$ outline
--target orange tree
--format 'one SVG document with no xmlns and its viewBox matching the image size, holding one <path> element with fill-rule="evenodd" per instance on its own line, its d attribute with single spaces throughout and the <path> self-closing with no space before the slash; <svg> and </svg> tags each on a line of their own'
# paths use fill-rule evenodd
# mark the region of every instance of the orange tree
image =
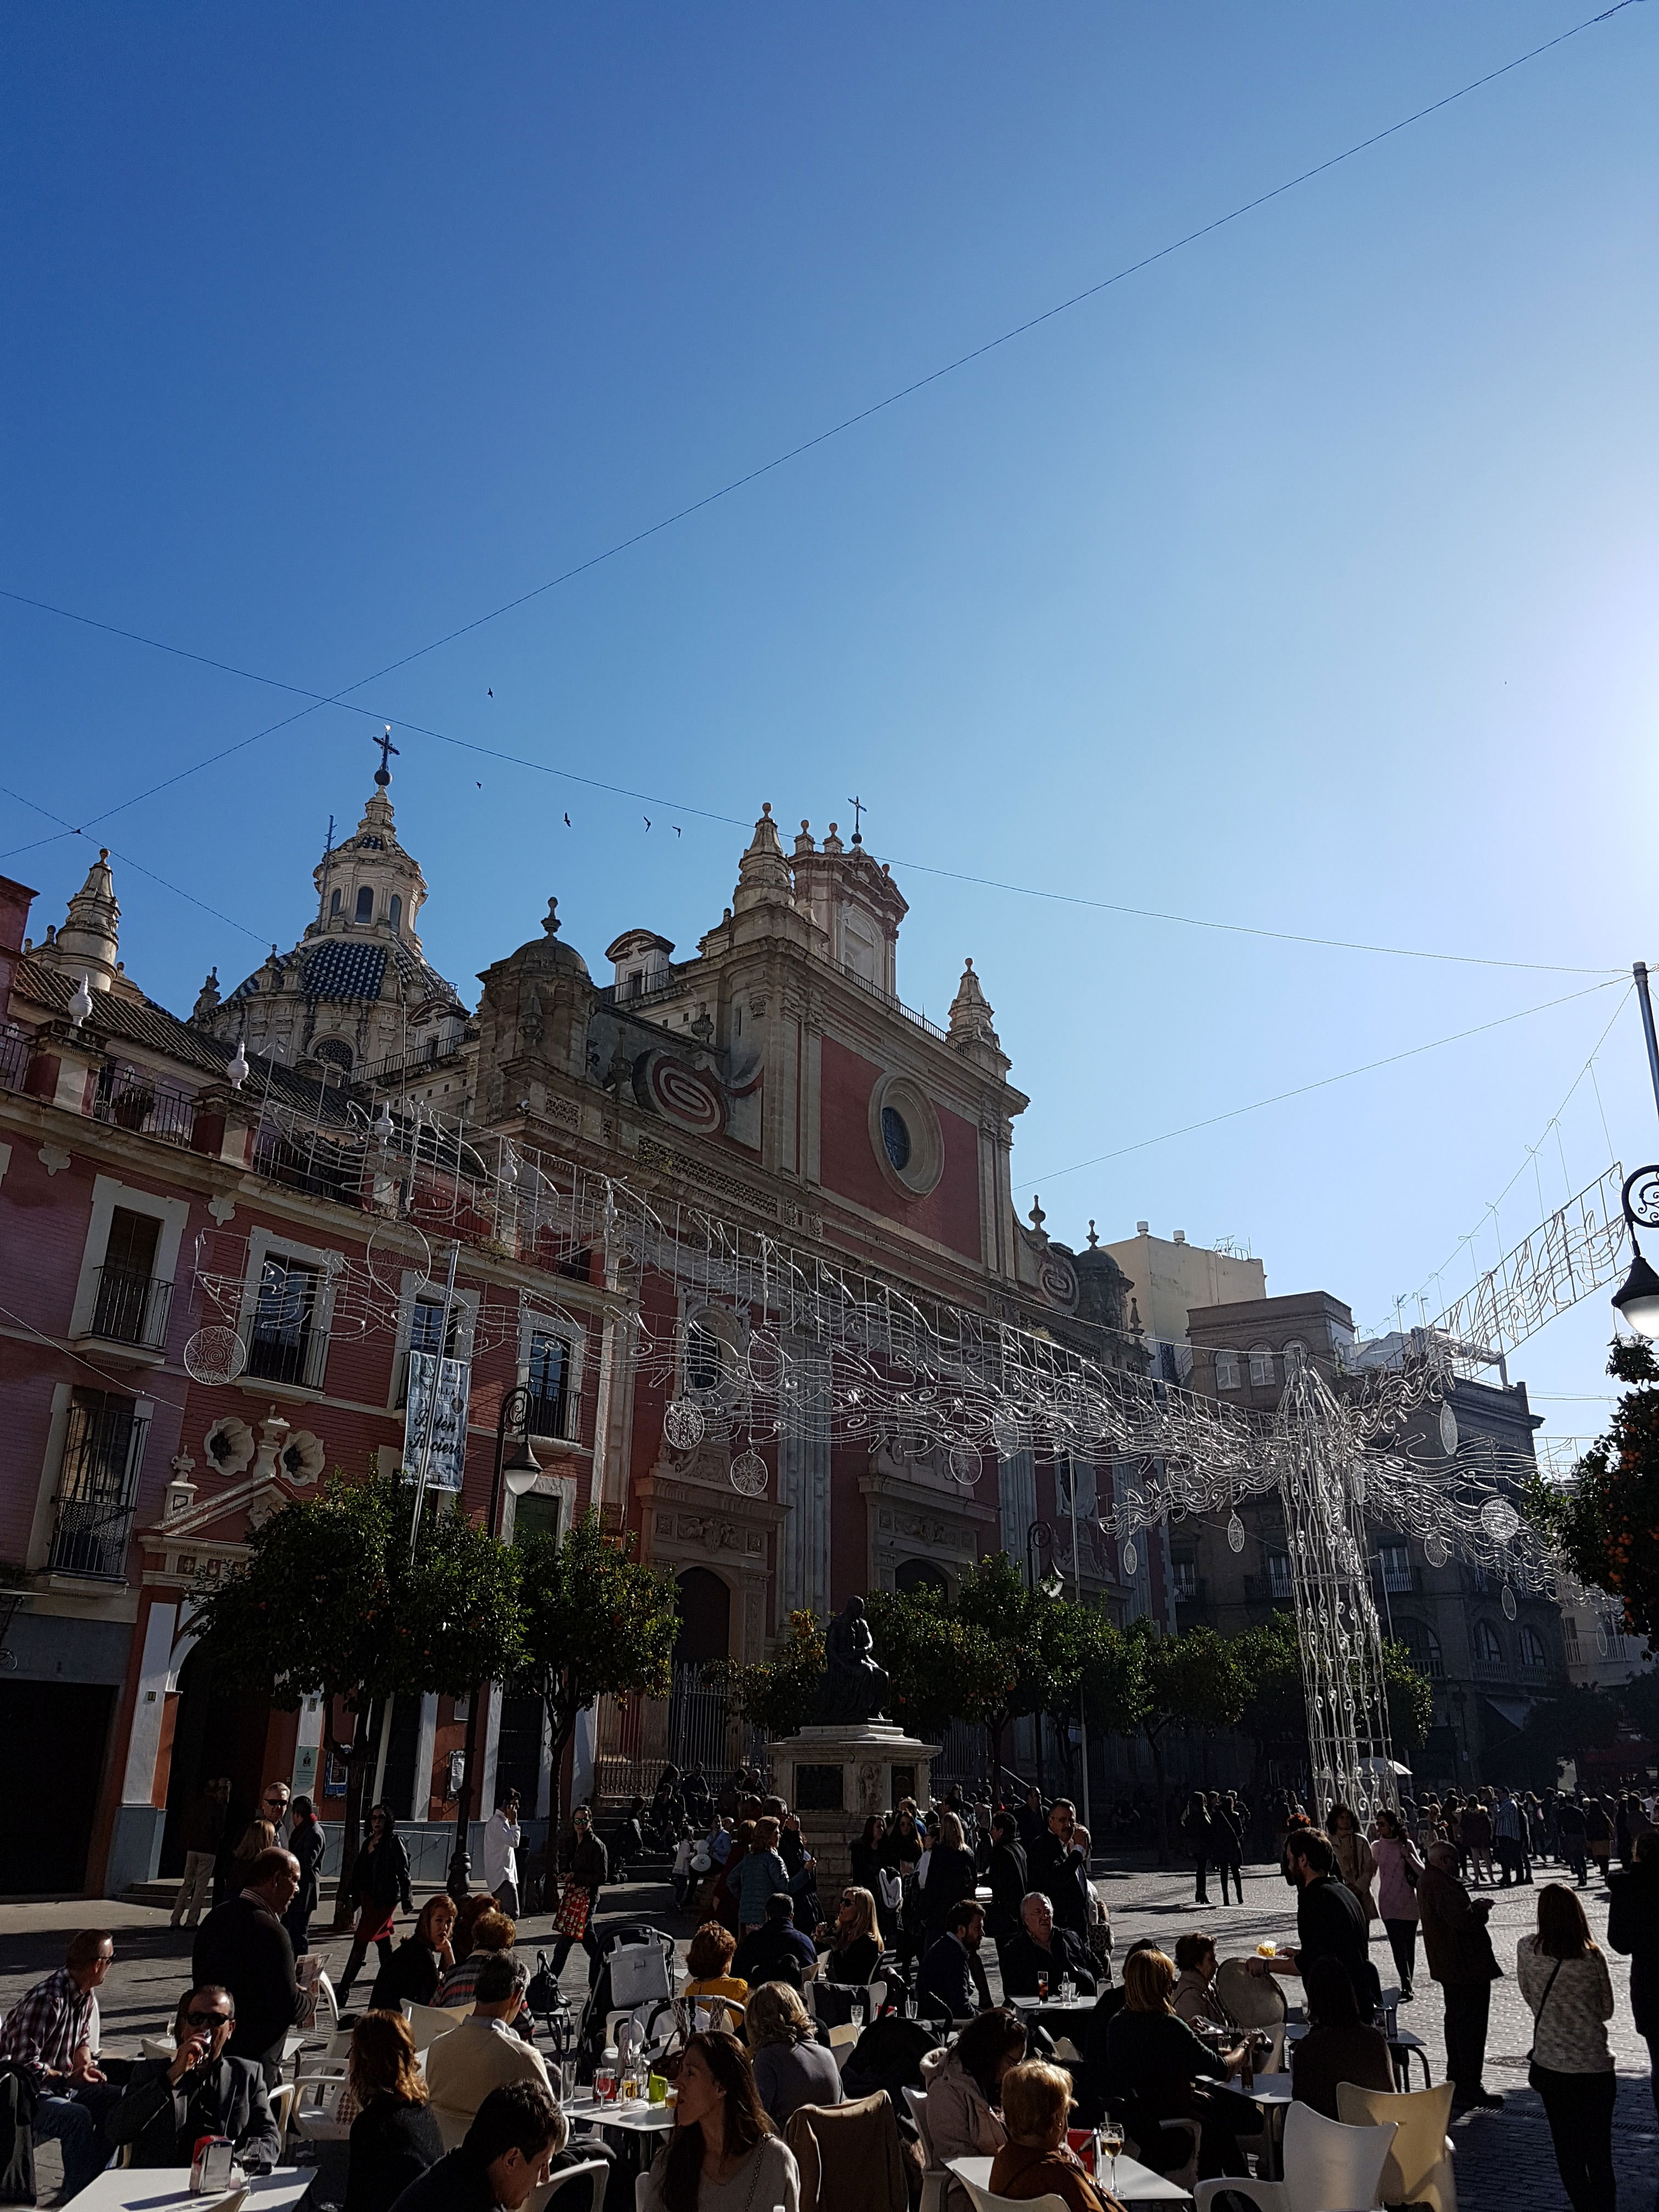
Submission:
<svg viewBox="0 0 1659 2212">
<path fill-rule="evenodd" d="M 321 1701 L 326 1747 L 347 1765 L 345 1832 L 349 1847 L 361 1832 L 362 1800 L 375 1748 L 371 1715 L 391 1696 L 469 1695 L 478 1683 L 510 1676 L 520 1660 L 522 1624 L 515 1554 L 429 1491 L 417 1539 L 411 1550 L 414 1484 L 398 1475 L 349 1480 L 338 1469 L 316 1496 L 281 1505 L 252 1532 L 247 1559 L 217 1583 L 198 1587 L 191 1625 L 213 1656 L 215 1681 L 265 1694 L 281 1709 L 295 1710 L 310 1696 Z M 343 1877 L 337 1902 L 336 1925 L 349 1919 L 351 1901 Z"/>
<path fill-rule="evenodd" d="M 1554 1488 L 1535 1477 L 1525 1501 L 1530 1517 L 1555 1544 L 1583 1583 L 1607 1590 L 1622 1601 L 1626 1627 L 1650 1640 L 1659 1635 L 1659 1366 L 1653 1346 L 1646 1339 L 1623 1337 L 1613 1340 L 1607 1371 L 1631 1386 L 1620 1399 L 1610 1431 L 1578 1462 L 1571 1485 Z"/>
</svg>

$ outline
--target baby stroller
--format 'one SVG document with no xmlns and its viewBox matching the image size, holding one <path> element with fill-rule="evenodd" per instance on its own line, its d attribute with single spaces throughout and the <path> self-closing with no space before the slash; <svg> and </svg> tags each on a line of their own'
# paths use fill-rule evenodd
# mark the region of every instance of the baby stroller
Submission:
<svg viewBox="0 0 1659 2212">
<path fill-rule="evenodd" d="M 645 1923 L 624 1923 L 607 1929 L 600 1938 L 601 1965 L 584 2010 L 577 2039 L 577 2068 L 580 2081 L 591 2082 L 597 2060 L 607 2045 L 615 2043 L 617 2023 L 630 2015 L 636 2021 L 647 2054 L 665 2046 L 676 2027 L 674 1996 L 678 1966 L 673 1936 Z"/>
</svg>

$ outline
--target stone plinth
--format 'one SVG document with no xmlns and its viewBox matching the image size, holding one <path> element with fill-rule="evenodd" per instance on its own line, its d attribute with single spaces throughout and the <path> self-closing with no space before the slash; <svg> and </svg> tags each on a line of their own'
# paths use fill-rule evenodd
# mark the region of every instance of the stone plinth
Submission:
<svg viewBox="0 0 1659 2212">
<path fill-rule="evenodd" d="M 818 1889 L 828 1911 L 829 1893 L 850 1877 L 850 1848 L 871 1815 L 886 1812 L 901 1796 L 910 1796 L 925 1806 L 928 1800 L 931 1764 L 940 1747 L 908 1736 L 902 1728 L 872 1721 L 841 1726 L 814 1726 L 771 1746 L 773 1787 L 799 1815 L 805 1842 L 818 1859 Z"/>
</svg>

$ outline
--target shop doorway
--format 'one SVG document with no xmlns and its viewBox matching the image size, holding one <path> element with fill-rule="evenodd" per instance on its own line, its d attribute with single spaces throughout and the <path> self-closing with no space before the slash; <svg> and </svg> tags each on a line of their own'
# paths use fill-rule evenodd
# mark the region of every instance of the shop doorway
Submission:
<svg viewBox="0 0 1659 2212">
<path fill-rule="evenodd" d="M 159 1872 L 163 1875 L 182 1875 L 185 1854 L 180 1836 L 184 1818 L 210 1777 L 228 1776 L 232 1779 L 231 1818 L 239 1832 L 252 1815 L 264 1778 L 263 1771 L 270 1711 L 267 1697 L 215 1684 L 211 1654 L 199 1644 L 187 1656 L 179 1671 L 166 1819 Z"/>
<path fill-rule="evenodd" d="M 43 1786 L 27 1788 L 27 1805 L 0 1825 L 0 1894 L 70 1896 L 82 1892 L 116 1691 L 110 1686 L 0 1681 L 0 1740 L 5 1742 L 14 1776 L 33 1778 Z"/>
</svg>

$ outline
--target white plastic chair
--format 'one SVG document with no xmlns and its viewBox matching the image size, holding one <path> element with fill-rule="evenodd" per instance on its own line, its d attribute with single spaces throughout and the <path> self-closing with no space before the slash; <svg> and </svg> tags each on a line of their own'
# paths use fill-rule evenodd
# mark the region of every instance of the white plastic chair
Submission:
<svg viewBox="0 0 1659 2212">
<path fill-rule="evenodd" d="M 606 2160 L 599 2159 L 583 2161 L 554 2174 L 547 2184 L 531 2193 L 525 2212 L 544 2212 L 544 2208 L 556 2203 L 559 2212 L 602 2212 L 611 2167 Z"/>
<path fill-rule="evenodd" d="M 1382 2170 L 1381 2190 L 1384 2203 L 1429 2203 L 1438 2212 L 1457 2212 L 1453 2144 L 1448 2133 L 1454 2085 L 1449 2082 L 1424 2091 L 1390 2094 L 1346 2083 L 1338 2085 L 1339 2115 L 1345 2123 L 1354 2126 L 1395 2122 L 1399 2130 Z"/>
<path fill-rule="evenodd" d="M 929 2135 L 927 2118 L 927 2093 L 907 2084 L 902 2090 L 921 2140 L 924 2165 L 919 2212 L 942 2212 L 952 2176 L 939 2166 Z"/>
<path fill-rule="evenodd" d="M 286 2144 L 292 2111 L 296 2097 L 295 2084 L 289 2082 L 280 2084 L 270 2092 L 268 2101 L 276 2126 L 279 2144 Z"/>
<path fill-rule="evenodd" d="M 1026 2200 L 1012 2200 L 995 2194 L 958 2174 L 956 2179 L 969 2195 L 976 2212 L 1068 2212 L 1064 2200 L 1056 2195 L 1046 2194 L 1040 2198 Z"/>
<path fill-rule="evenodd" d="M 1287 2108 L 1283 2138 L 1284 2180 L 1273 2183 L 1227 2176 L 1195 2184 L 1195 2212 L 1208 2212 L 1217 2196 L 1231 2191 L 1265 2212 L 1361 2212 L 1381 2204 L 1380 2179 L 1398 2128 L 1395 2123 L 1359 2127 L 1330 2120 L 1304 2104 L 1293 2103 Z"/>
</svg>

